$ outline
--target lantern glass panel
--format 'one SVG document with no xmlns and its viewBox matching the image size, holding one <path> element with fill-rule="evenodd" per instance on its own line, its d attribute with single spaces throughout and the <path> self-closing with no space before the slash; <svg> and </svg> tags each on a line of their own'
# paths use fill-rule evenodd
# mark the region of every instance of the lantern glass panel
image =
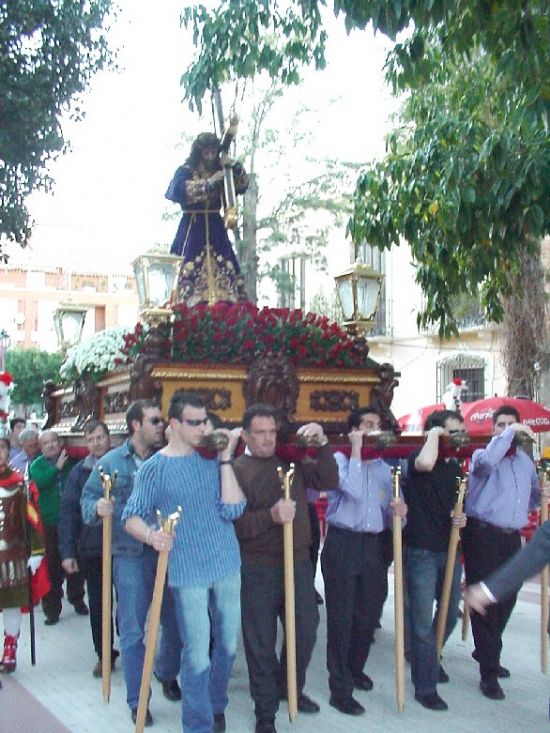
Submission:
<svg viewBox="0 0 550 733">
<path fill-rule="evenodd" d="M 69 347 L 74 345 L 79 341 L 84 323 L 86 312 L 67 311 L 62 314 L 62 330 L 64 343 Z"/>
<path fill-rule="evenodd" d="M 170 263 L 160 261 L 150 263 L 149 268 L 149 298 L 148 307 L 164 307 L 170 302 L 174 283 L 174 265 Z"/>
<path fill-rule="evenodd" d="M 351 320 L 354 316 L 354 308 L 353 287 L 351 279 L 343 279 L 338 281 L 337 285 L 339 297 L 345 321 L 346 320 Z"/>
<path fill-rule="evenodd" d="M 367 320 L 372 320 L 375 316 L 380 286 L 380 282 L 376 279 L 360 277 L 357 281 L 357 285 L 358 313 L 360 318 Z"/>
</svg>

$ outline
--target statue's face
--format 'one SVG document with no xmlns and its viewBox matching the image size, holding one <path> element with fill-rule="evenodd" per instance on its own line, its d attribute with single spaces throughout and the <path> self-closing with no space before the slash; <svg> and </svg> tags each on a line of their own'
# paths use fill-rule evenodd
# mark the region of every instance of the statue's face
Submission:
<svg viewBox="0 0 550 733">
<path fill-rule="evenodd" d="M 203 148 L 201 155 L 202 161 L 207 169 L 212 170 L 215 166 L 217 162 L 218 156 L 218 150 L 216 145 L 210 145 Z"/>
</svg>

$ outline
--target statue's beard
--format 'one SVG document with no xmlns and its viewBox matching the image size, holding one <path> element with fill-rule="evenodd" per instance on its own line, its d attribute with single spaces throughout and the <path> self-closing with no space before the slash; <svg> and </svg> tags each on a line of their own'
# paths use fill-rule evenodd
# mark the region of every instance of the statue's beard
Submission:
<svg viewBox="0 0 550 733">
<path fill-rule="evenodd" d="M 217 159 L 210 161 L 206 161 L 202 160 L 201 163 L 203 170 L 208 174 L 212 174 L 219 170 L 219 164 Z"/>
</svg>

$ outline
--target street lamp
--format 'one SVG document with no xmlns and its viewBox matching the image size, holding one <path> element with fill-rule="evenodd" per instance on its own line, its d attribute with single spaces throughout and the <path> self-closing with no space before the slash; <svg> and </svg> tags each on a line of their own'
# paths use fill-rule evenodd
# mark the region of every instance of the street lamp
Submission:
<svg viewBox="0 0 550 733">
<path fill-rule="evenodd" d="M 353 265 L 340 275 L 335 276 L 337 292 L 344 317 L 344 325 L 349 332 L 355 334 L 361 334 L 368 330 L 373 324 L 378 306 L 382 284 L 383 276 L 364 263 L 356 261 Z"/>
<path fill-rule="evenodd" d="M 145 321 L 151 325 L 156 325 L 168 319 L 172 312 L 170 307 L 175 289 L 181 258 L 175 255 L 154 253 L 139 256 L 132 264 L 134 270 L 141 315 Z"/>
<path fill-rule="evenodd" d="M 61 351 L 65 352 L 80 341 L 88 308 L 81 306 L 70 304 L 61 304 L 53 313 L 54 326 Z"/>
</svg>

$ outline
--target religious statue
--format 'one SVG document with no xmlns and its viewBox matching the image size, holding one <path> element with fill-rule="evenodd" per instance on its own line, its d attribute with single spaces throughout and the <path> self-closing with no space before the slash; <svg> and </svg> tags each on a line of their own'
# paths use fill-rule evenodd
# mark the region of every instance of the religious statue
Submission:
<svg viewBox="0 0 550 733">
<path fill-rule="evenodd" d="M 247 296 L 242 275 L 225 227 L 235 223 L 228 223 L 227 215 L 225 225 L 220 213 L 221 206 L 227 203 L 224 193 L 224 176 L 232 175 L 236 194 L 243 194 L 248 186 L 248 177 L 241 162 L 230 160 L 215 133 L 200 133 L 193 143 L 187 160 L 176 171 L 166 193 L 166 198 L 181 205 L 182 217 L 170 253 L 182 256 L 177 288 L 177 302 L 184 302 L 191 307 L 203 301 L 210 304 L 220 301 L 247 301 Z"/>
</svg>

